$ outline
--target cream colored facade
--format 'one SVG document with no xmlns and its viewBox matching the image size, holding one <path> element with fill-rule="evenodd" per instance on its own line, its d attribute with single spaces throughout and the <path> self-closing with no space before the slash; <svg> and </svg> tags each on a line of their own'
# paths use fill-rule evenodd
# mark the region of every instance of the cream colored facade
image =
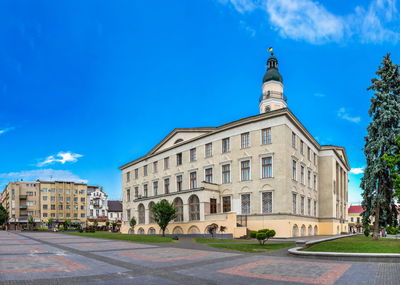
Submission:
<svg viewBox="0 0 400 285">
<path fill-rule="evenodd" d="M 67 219 L 74 223 L 78 222 L 82 224 L 86 222 L 87 218 L 87 185 L 85 184 L 70 182 L 60 182 L 40 181 L 41 218 L 43 222 L 47 222 L 50 218 L 59 223 L 63 222 Z"/>
<path fill-rule="evenodd" d="M 283 83 L 272 80 L 263 83 L 263 95 L 260 99 L 260 114 L 216 127 L 204 128 L 175 129 L 145 156 L 122 166 L 123 217 L 124 221 L 121 232 L 129 232 L 129 219 L 135 215 L 138 224 L 135 228 L 135 232 L 148 234 L 159 233 L 159 228 L 151 219 L 151 204 L 163 199 L 175 203 L 181 218 L 169 225 L 167 231 L 173 234 L 207 234 L 207 226 L 213 223 L 226 228 L 225 233 L 231 234 L 235 237 L 246 235 L 247 230 L 256 230 L 266 228 L 274 229 L 279 237 L 314 235 L 329 235 L 347 231 L 346 215 L 347 203 L 347 174 L 349 167 L 345 151 L 342 147 L 332 146 L 321 146 L 304 127 L 286 106 L 286 101 L 283 96 Z"/>
<path fill-rule="evenodd" d="M 35 223 L 40 223 L 40 190 L 39 183 L 35 182 L 28 182 L 20 181 L 18 182 L 12 182 L 7 185 L 4 190 L 2 194 L 2 202 L 3 206 L 7 211 L 9 215 L 9 223 L 13 226 L 23 226 L 27 226 L 29 216 L 33 217 Z"/>
</svg>

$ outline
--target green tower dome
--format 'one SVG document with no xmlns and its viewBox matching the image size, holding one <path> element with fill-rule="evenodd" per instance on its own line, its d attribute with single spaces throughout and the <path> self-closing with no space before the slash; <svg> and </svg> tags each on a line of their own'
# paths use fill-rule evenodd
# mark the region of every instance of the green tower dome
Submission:
<svg viewBox="0 0 400 285">
<path fill-rule="evenodd" d="M 277 81 L 282 83 L 283 81 L 283 79 L 278 69 L 278 61 L 276 57 L 272 54 L 271 55 L 267 61 L 267 70 L 263 78 L 263 83 L 270 81 Z"/>
</svg>

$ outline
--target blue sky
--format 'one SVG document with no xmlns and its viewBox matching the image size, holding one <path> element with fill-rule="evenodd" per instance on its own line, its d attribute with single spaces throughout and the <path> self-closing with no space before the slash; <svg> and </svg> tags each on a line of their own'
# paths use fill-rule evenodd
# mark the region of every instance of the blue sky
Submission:
<svg viewBox="0 0 400 285">
<path fill-rule="evenodd" d="M 321 144 L 336 144 L 346 147 L 353 173 L 350 176 L 350 202 L 360 201 L 359 182 L 365 162 L 362 150 L 369 120 L 368 111 L 371 93 L 366 91 L 377 67 L 386 53 L 391 51 L 394 62 L 400 63 L 399 45 L 400 33 L 399 5 L 396 0 L 346 1 L 280 0 L 247 0 L 147 1 L 0 1 L 0 188 L 15 179 L 63 179 L 86 180 L 92 184 L 102 185 L 112 199 L 121 198 L 121 182 L 119 166 L 144 154 L 175 127 L 215 126 L 258 113 L 258 99 L 268 53 L 264 50 L 272 45 L 279 60 L 289 107 Z"/>
</svg>

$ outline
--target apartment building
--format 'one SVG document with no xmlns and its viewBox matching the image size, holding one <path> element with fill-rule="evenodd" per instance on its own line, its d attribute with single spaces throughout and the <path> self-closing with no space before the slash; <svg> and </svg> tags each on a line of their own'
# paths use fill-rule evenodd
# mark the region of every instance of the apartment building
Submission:
<svg viewBox="0 0 400 285">
<path fill-rule="evenodd" d="M 213 223 L 225 227 L 225 232 L 237 237 L 245 235 L 248 230 L 258 230 L 264 228 L 274 229 L 279 237 L 315 235 L 330 235 L 348 231 L 347 227 L 348 172 L 350 168 L 344 147 L 319 144 L 316 140 L 289 109 L 283 91 L 284 87 L 282 77 L 278 69 L 278 60 L 272 54 L 267 63 L 267 70 L 263 78 L 262 94 L 259 100 L 260 115 L 248 117 L 216 127 L 188 128 L 175 129 L 145 155 L 122 166 L 123 219 L 122 232 L 129 232 L 129 221 L 132 216 L 136 217 L 138 224 L 135 229 L 139 234 L 156 234 L 160 231 L 154 221 L 151 209 L 156 202 L 164 199 L 175 204 L 177 211 L 177 218 L 167 227 L 167 232 L 173 234 L 200 234 L 207 233 L 207 226 Z"/>
<path fill-rule="evenodd" d="M 41 222 L 40 211 L 40 186 L 38 182 L 29 182 L 19 181 L 9 183 L 5 188 L 2 194 L 2 203 L 4 208 L 8 211 L 9 215 L 9 221 L 11 229 L 20 229 L 28 227 L 28 219 L 30 215 L 37 226 Z"/>
</svg>

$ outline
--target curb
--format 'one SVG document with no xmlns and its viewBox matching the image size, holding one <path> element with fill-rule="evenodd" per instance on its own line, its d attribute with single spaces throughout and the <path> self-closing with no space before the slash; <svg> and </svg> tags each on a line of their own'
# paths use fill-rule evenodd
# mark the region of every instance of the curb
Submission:
<svg viewBox="0 0 400 285">
<path fill-rule="evenodd" d="M 296 255 L 297 257 L 310 258 L 328 259 L 333 260 L 350 261 L 375 262 L 385 262 L 400 263 L 400 254 L 390 253 L 357 253 L 335 252 L 320 252 L 302 251 L 306 248 L 311 245 L 326 241 L 328 241 L 346 237 L 353 236 L 353 234 L 347 235 L 306 242 L 300 241 L 296 243 L 296 247 L 288 249 L 288 253 L 292 255 Z"/>
</svg>

